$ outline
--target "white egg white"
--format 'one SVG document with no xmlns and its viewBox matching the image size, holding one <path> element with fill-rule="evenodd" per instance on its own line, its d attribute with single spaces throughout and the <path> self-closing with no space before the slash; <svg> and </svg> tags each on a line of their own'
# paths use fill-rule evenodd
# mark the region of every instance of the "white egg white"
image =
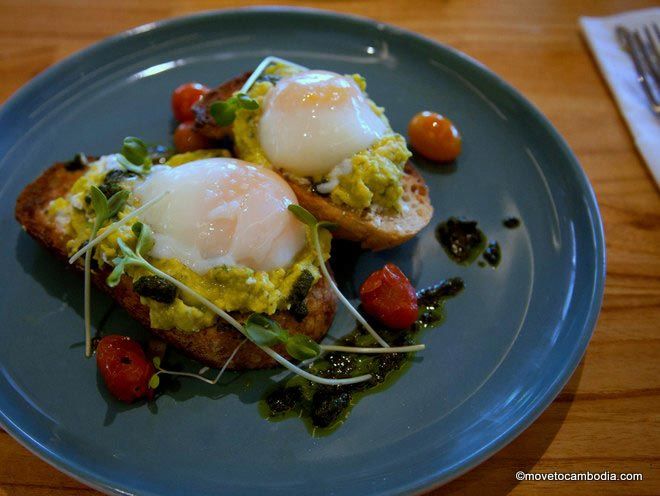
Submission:
<svg viewBox="0 0 660 496">
<path fill-rule="evenodd" d="M 265 97 L 259 127 L 259 142 L 268 160 L 278 168 L 303 177 L 324 176 L 343 160 L 367 148 L 387 132 L 387 126 L 371 108 L 365 96 L 353 79 L 331 72 L 314 70 L 305 71 L 280 81 Z"/>
<path fill-rule="evenodd" d="M 142 219 L 154 232 L 155 245 L 151 254 L 158 258 L 178 260 L 200 274 L 220 265 L 246 266 L 255 270 L 269 270 L 290 265 L 306 242 L 304 226 L 287 210 L 288 204 L 297 204 L 296 196 L 286 182 L 274 172 L 239 160 L 222 158 L 211 158 L 190 162 L 177 167 L 156 166 L 143 183 L 135 188 L 135 193 L 143 204 L 164 191 L 170 191 L 169 195 L 145 212 Z"/>
</svg>

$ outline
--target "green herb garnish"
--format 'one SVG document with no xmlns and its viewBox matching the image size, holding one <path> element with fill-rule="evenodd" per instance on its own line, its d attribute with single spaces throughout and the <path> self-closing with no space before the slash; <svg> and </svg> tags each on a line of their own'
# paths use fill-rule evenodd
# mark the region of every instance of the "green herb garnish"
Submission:
<svg viewBox="0 0 660 496">
<path fill-rule="evenodd" d="M 283 329 L 278 323 L 262 314 L 256 313 L 252 313 L 248 318 L 244 326 L 247 336 L 255 343 L 262 346 L 272 346 L 280 342 L 286 342 L 288 338 L 288 332 Z"/>
<path fill-rule="evenodd" d="M 307 336 L 302 334 L 296 334 L 292 335 L 275 321 L 262 314 L 254 313 L 249 316 L 244 326 L 247 335 L 252 341 L 262 346 L 273 346 L 279 342 L 284 344 L 288 354 L 299 360 L 305 360 L 317 357 L 320 353 L 321 349 L 318 343 L 317 343 Z"/>
<path fill-rule="evenodd" d="M 153 389 L 157 389 L 160 383 L 160 380 L 157 372 L 151 376 L 151 377 L 148 384 L 149 388 Z"/>
<path fill-rule="evenodd" d="M 113 270 L 106 280 L 109 287 L 116 287 L 120 281 L 126 267 L 133 265 L 142 267 L 155 272 L 159 271 L 143 258 L 149 253 L 154 244 L 152 232 L 149 226 L 136 222 L 132 227 L 132 231 L 136 235 L 137 239 L 135 250 L 131 249 L 120 237 L 117 241 L 120 249 L 124 256 L 115 258 L 112 262 L 116 265 Z"/>
<path fill-rule="evenodd" d="M 321 349 L 320 345 L 313 340 L 309 336 L 302 334 L 294 334 L 296 335 L 291 335 L 286 343 L 286 349 L 288 354 L 299 360 L 307 360 L 319 356 Z"/>
<path fill-rule="evenodd" d="M 124 205 L 130 194 L 126 189 L 113 194 L 109 200 L 104 193 L 96 186 L 92 185 L 90 189 L 90 194 L 92 207 L 96 215 L 92 231 L 94 237 L 104 222 L 114 217 L 115 217 Z"/>
<path fill-rule="evenodd" d="M 219 126 L 228 126 L 235 120 L 238 109 L 255 110 L 259 108 L 258 102 L 245 93 L 237 93 L 226 100 L 213 102 L 209 108 L 209 112 Z"/>
<path fill-rule="evenodd" d="M 161 359 L 157 356 L 153 357 L 152 362 L 157 371 L 150 379 L 149 386 L 152 389 L 156 389 L 160 383 L 159 375 L 162 374 L 177 376 L 190 377 L 207 383 L 212 385 L 216 384 L 224 373 L 228 366 L 244 343 L 248 341 L 247 339 L 243 339 L 236 347 L 230 355 L 219 372 L 214 379 L 210 379 L 201 374 L 205 369 L 208 370 L 206 367 L 197 374 L 186 372 L 181 372 L 168 370 L 161 368 Z"/>
<path fill-rule="evenodd" d="M 120 191 L 113 195 L 109 200 L 101 190 L 95 186 L 91 186 L 89 195 L 95 215 L 87 245 L 89 246 L 91 242 L 96 236 L 99 230 L 106 221 L 116 216 L 126 202 L 130 192 L 124 190 Z M 86 357 L 91 357 L 91 262 L 92 249 L 90 248 L 85 252 L 84 271 L 84 303 L 85 325 L 85 353 Z"/>
<path fill-rule="evenodd" d="M 117 159 L 120 165 L 128 171 L 143 175 L 151 171 L 152 162 L 147 145 L 140 139 L 136 137 L 126 137 L 123 142 L 123 145 L 120 154 Z"/>
<path fill-rule="evenodd" d="M 78 260 L 82 256 L 99 244 L 107 237 L 129 221 L 148 209 L 161 200 L 171 192 L 168 191 L 164 191 L 140 207 L 127 214 L 121 219 L 108 226 L 103 233 L 94 238 L 79 249 L 74 255 L 70 257 L 69 262 L 71 264 Z"/>
</svg>

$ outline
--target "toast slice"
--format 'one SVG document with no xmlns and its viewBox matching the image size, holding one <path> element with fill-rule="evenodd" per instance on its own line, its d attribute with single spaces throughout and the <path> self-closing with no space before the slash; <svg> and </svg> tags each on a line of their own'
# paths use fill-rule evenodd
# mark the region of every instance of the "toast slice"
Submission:
<svg viewBox="0 0 660 496">
<path fill-rule="evenodd" d="M 415 235 L 429 223 L 433 214 L 428 188 L 422 176 L 410 161 L 405 165 L 402 183 L 404 191 L 402 212 L 383 212 L 372 209 L 359 210 L 333 203 L 329 196 L 320 195 L 313 190 L 311 184 L 305 185 L 289 179 L 286 175 L 281 175 L 289 184 L 296 194 L 301 205 L 321 220 L 330 221 L 338 224 L 339 229 L 333 233 L 335 237 L 359 242 L 363 249 L 380 250 L 400 245 Z M 241 88 L 252 72 L 248 72 L 223 83 L 212 90 L 193 107 L 196 117 L 196 131 L 210 138 L 217 139 L 232 137 L 231 126 L 218 126 L 209 112 L 210 105 L 215 102 L 225 100 Z"/>
<path fill-rule="evenodd" d="M 335 204 L 328 197 L 315 193 L 310 185 L 301 184 L 295 181 L 288 182 L 295 193 L 301 206 L 313 213 L 317 218 L 337 224 L 338 228 L 333 231 L 333 237 L 359 242 L 362 248 L 376 251 L 398 246 L 414 236 L 429 223 L 433 214 L 433 209 L 430 203 L 428 189 L 423 178 L 409 161 L 405 166 L 402 182 L 403 190 L 403 209 L 402 213 L 387 214 L 368 209 L 362 211 Z"/>
<path fill-rule="evenodd" d="M 110 295 L 133 317 L 161 339 L 179 349 L 185 354 L 211 367 L 219 368 L 224 365 L 229 356 L 244 338 L 240 333 L 221 320 L 214 326 L 191 333 L 174 330 L 155 329 L 150 327 L 149 308 L 140 302 L 140 296 L 133 290 L 131 277 L 124 275 L 117 287 L 111 288 L 104 282 L 111 271 L 105 266 L 97 271 L 92 271 L 92 280 L 95 285 Z M 16 203 L 15 216 L 26 232 L 58 257 L 68 263 L 67 242 L 67 233 L 53 222 L 47 214 L 47 209 L 51 201 L 67 194 L 75 182 L 85 171 L 84 167 L 73 167 L 64 163 L 57 163 L 49 168 L 37 179 L 23 190 Z M 305 334 L 318 342 L 324 337 L 333 320 L 337 305 L 336 298 L 327 281 L 322 277 L 310 291 L 305 300 L 309 314 L 299 323 L 289 311 L 280 311 L 270 317 L 291 332 Z M 253 369 L 273 367 L 277 363 L 252 343 L 248 342 L 242 346 L 227 368 L 232 369 Z M 243 323 L 248 315 L 233 311 L 232 316 Z M 82 271 L 83 263 L 76 263 L 76 268 Z M 286 356 L 284 349 L 275 347 L 277 351 Z"/>
</svg>

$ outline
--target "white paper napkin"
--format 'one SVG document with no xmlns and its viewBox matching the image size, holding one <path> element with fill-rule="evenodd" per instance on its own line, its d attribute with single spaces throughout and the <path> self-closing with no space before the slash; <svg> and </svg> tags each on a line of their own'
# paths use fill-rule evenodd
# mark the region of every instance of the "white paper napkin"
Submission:
<svg viewBox="0 0 660 496">
<path fill-rule="evenodd" d="M 614 95 L 620 110 L 628 125 L 635 142 L 657 182 L 660 186 L 660 117 L 655 116 L 651 110 L 646 96 L 637 79 L 637 74 L 630 56 L 620 48 L 616 38 L 615 27 L 621 25 L 629 29 L 638 29 L 653 22 L 660 24 L 660 8 L 650 8 L 601 18 L 589 17 L 580 17 L 580 24 L 586 39 Z"/>
</svg>

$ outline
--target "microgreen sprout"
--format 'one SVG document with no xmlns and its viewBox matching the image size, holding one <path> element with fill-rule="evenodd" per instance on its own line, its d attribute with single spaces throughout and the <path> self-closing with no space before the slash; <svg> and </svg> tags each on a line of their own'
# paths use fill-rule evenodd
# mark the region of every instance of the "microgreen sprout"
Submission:
<svg viewBox="0 0 660 496">
<path fill-rule="evenodd" d="M 150 172 L 152 164 L 152 162 L 147 145 L 140 139 L 136 137 L 126 137 L 123 142 L 123 145 L 120 154 L 117 158 L 118 163 L 127 170 L 141 175 Z"/>
<path fill-rule="evenodd" d="M 91 204 L 95 214 L 94 220 L 87 245 L 96 237 L 98 231 L 104 223 L 115 216 L 121 209 L 124 205 L 128 197 L 129 192 L 125 190 L 118 192 L 108 199 L 100 189 L 93 185 L 90 190 Z M 85 356 L 90 358 L 91 354 L 91 258 L 92 250 L 88 249 L 85 255 L 84 268 L 84 289 L 85 341 Z"/>
<path fill-rule="evenodd" d="M 261 346 L 272 346 L 280 342 L 285 343 L 288 338 L 288 333 L 275 321 L 262 314 L 252 313 L 248 318 L 245 324 L 245 330 L 247 335 L 252 341 Z"/>
<path fill-rule="evenodd" d="M 249 339 L 243 339 L 236 347 L 225 362 L 223 366 L 216 376 L 212 379 L 206 377 L 201 374 L 209 370 L 208 367 L 204 367 L 198 374 L 166 370 L 161 367 L 161 359 L 158 357 L 154 357 L 152 361 L 154 366 L 158 371 L 154 374 L 153 374 L 149 382 L 149 388 L 156 389 L 160 383 L 159 375 L 162 374 L 189 377 L 214 385 L 218 382 L 237 353 L 242 346 Z"/>
<path fill-rule="evenodd" d="M 134 218 L 158 202 L 171 192 L 166 191 L 159 194 L 159 195 L 114 223 L 110 225 L 98 236 L 94 238 L 83 247 L 77 251 L 74 255 L 70 257 L 69 262 L 71 264 L 78 260 L 83 255 L 90 251 L 97 245 L 122 226 L 126 224 L 130 220 Z"/>
<path fill-rule="evenodd" d="M 354 316 L 358 321 L 376 340 L 383 347 L 388 348 L 389 346 L 355 308 L 341 292 L 327 270 L 323 256 L 319 238 L 319 229 L 324 228 L 330 230 L 336 229 L 336 225 L 332 223 L 324 221 L 319 222 L 310 212 L 299 205 L 291 204 L 288 207 L 289 211 L 299 220 L 311 228 L 312 238 L 321 271 L 335 293 L 340 300 Z"/>
<path fill-rule="evenodd" d="M 281 58 L 273 56 L 269 56 L 264 58 L 255 69 L 251 75 L 246 81 L 239 91 L 241 93 L 247 93 L 252 86 L 267 68 L 274 63 L 280 63 L 303 71 L 308 69 L 303 66 Z"/>
<path fill-rule="evenodd" d="M 246 333 L 251 340 L 261 346 L 272 346 L 278 343 L 283 343 L 289 355 L 299 360 L 305 360 L 316 357 L 320 354 L 321 346 L 309 337 L 303 334 L 291 334 L 280 326 L 277 322 L 262 314 L 252 313 L 248 318 L 244 326 Z"/>
<path fill-rule="evenodd" d="M 211 104 L 209 108 L 209 112 L 219 126 L 227 126 L 233 122 L 239 109 L 255 110 L 259 108 L 259 104 L 247 94 L 249 90 L 267 68 L 274 63 L 279 63 L 302 70 L 308 69 L 303 66 L 281 58 L 273 56 L 270 56 L 263 59 L 243 85 L 233 96 L 224 101 L 218 101 Z"/>
<path fill-rule="evenodd" d="M 210 113 L 218 125 L 222 126 L 226 126 L 232 123 L 236 117 L 236 113 L 239 109 L 254 110 L 259 108 L 259 103 L 248 95 L 249 94 L 238 92 L 226 100 L 213 102 L 208 109 Z"/>
<path fill-rule="evenodd" d="M 137 242 L 134 250 L 129 247 L 121 238 L 117 241 L 123 256 L 114 259 L 115 268 L 106 280 L 108 286 L 113 287 L 118 284 L 127 266 L 139 266 L 172 283 L 183 292 L 195 299 L 219 316 L 246 337 L 251 338 L 245 328 L 234 318 L 205 297 L 178 280 L 154 266 L 144 258 L 153 246 L 153 241 L 151 229 L 142 223 L 135 223 L 132 228 L 137 237 Z M 298 367 L 269 347 L 255 343 L 259 348 L 289 370 L 311 381 L 327 385 L 346 385 L 365 381 L 370 379 L 372 375 L 368 374 L 355 377 L 342 379 L 332 379 L 320 377 L 305 371 Z M 295 346 L 299 347 L 295 351 L 303 355 L 306 343 L 299 342 Z"/>
</svg>

